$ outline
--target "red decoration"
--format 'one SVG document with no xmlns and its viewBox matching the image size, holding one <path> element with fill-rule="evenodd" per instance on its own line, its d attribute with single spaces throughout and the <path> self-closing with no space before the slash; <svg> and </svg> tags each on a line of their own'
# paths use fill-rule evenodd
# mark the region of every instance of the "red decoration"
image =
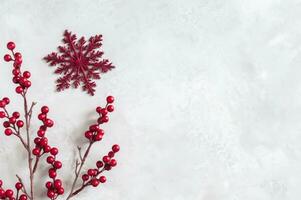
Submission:
<svg viewBox="0 0 301 200">
<path fill-rule="evenodd" d="M 54 73 L 62 75 L 57 79 L 57 91 L 61 91 L 70 87 L 78 88 L 82 82 L 82 87 L 84 91 L 93 96 L 95 92 L 96 83 L 92 80 L 100 79 L 100 74 L 105 73 L 114 68 L 114 67 L 110 61 L 106 59 L 102 59 L 103 51 L 99 50 L 102 45 L 102 35 L 96 35 L 89 38 L 88 43 L 83 36 L 78 41 L 76 35 L 66 30 L 64 33 L 64 37 L 63 40 L 64 46 L 58 46 L 58 53 L 53 52 L 44 58 L 51 66 L 58 66 Z M 9 57 L 5 57 L 5 60 L 9 61 L 11 59 Z"/>
<path fill-rule="evenodd" d="M 30 127 L 33 109 L 36 104 L 34 101 L 29 107 L 28 102 L 27 93 L 31 85 L 30 78 L 31 74 L 27 71 L 22 73 L 21 69 L 22 63 L 22 54 L 14 52 L 15 46 L 14 42 L 9 42 L 6 47 L 11 50 L 12 56 L 8 54 L 4 56 L 4 60 L 8 62 L 13 61 L 13 83 L 17 84 L 16 93 L 21 95 L 25 114 L 22 118 L 17 110 L 11 114 L 7 108 L 10 103 L 10 98 L 4 97 L 0 102 L 0 118 L 5 120 L 3 124 L 5 129 L 4 134 L 8 136 L 16 136 L 26 151 L 27 155 L 27 163 L 29 175 L 26 179 L 30 182 L 29 186 L 25 185 L 20 176 L 17 175 L 18 182 L 15 185 L 15 193 L 13 189 L 4 189 L 2 180 L 0 180 L 0 199 L 19 200 L 36 200 L 34 189 L 35 177 L 42 158 L 47 156 L 46 161 L 49 164 L 48 175 L 50 179 L 46 182 L 45 186 L 47 190 L 46 194 L 49 199 L 54 200 L 65 193 L 65 189 L 63 185 L 62 180 L 58 178 L 58 172 L 63 166 L 61 162 L 58 158 L 59 149 L 56 147 L 51 146 L 46 135 L 47 130 L 55 125 L 53 120 L 49 116 L 49 108 L 46 106 L 42 106 L 40 112 L 37 117 L 40 121 L 41 125 L 37 131 L 37 135 L 33 140 L 30 131 Z M 75 165 L 74 171 L 75 175 L 70 189 L 66 198 L 68 200 L 77 195 L 87 187 L 91 186 L 96 187 L 100 184 L 106 182 L 106 178 L 103 173 L 110 170 L 117 165 L 117 161 L 113 158 L 120 148 L 117 144 L 113 145 L 111 151 L 101 159 L 96 162 L 96 168 L 91 168 L 86 171 L 82 170 L 84 165 L 93 145 L 103 139 L 104 132 L 101 126 L 109 121 L 108 113 L 114 110 L 113 104 L 114 100 L 113 96 L 108 96 L 106 106 L 102 107 L 97 107 L 96 110 L 98 117 L 95 123 L 91 124 L 89 128 L 84 134 L 88 141 L 88 145 L 84 149 L 83 155 L 82 152 L 82 147 L 77 147 L 79 155 Z M 82 180 L 78 179 L 82 176 Z M 70 33 L 66 32 L 67 36 Z"/>
</svg>

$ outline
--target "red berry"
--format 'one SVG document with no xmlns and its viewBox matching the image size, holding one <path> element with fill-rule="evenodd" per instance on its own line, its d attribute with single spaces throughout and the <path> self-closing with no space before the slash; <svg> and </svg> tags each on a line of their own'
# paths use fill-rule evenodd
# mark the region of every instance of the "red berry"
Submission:
<svg viewBox="0 0 301 200">
<path fill-rule="evenodd" d="M 6 113 L 4 111 L 0 111 L 0 118 L 5 118 L 6 117 Z"/>
<path fill-rule="evenodd" d="M 101 183 L 105 183 L 106 181 L 106 177 L 105 176 L 101 176 L 99 179 L 99 180 Z"/>
<path fill-rule="evenodd" d="M 15 93 L 21 94 L 23 92 L 23 88 L 21 86 L 17 86 L 19 87 L 16 87 L 15 91 L 17 92 Z"/>
<path fill-rule="evenodd" d="M 94 140 L 97 141 L 101 141 L 103 136 L 102 134 L 98 133 L 94 136 Z"/>
<path fill-rule="evenodd" d="M 2 179 L 1 181 L 0 179 L 0 189 L 2 187 L 3 183 Z"/>
<path fill-rule="evenodd" d="M 14 54 L 15 58 L 22 58 L 22 57 L 21 53 L 18 52 Z"/>
<path fill-rule="evenodd" d="M 18 190 L 19 190 L 23 187 L 22 183 L 18 182 L 15 184 L 15 188 Z"/>
<path fill-rule="evenodd" d="M 115 156 L 115 153 L 112 151 L 111 150 L 108 154 L 109 157 L 112 158 Z"/>
<path fill-rule="evenodd" d="M 116 144 L 112 146 L 112 148 L 113 152 L 117 153 L 120 149 L 120 146 Z"/>
<path fill-rule="evenodd" d="M 11 190 L 9 189 L 5 191 L 5 193 L 6 197 L 12 198 L 11 197 L 13 196 L 14 192 Z"/>
<path fill-rule="evenodd" d="M 65 188 L 61 187 L 57 189 L 57 193 L 61 195 L 64 194 L 64 189 Z"/>
<path fill-rule="evenodd" d="M 0 198 L 4 198 L 5 196 L 5 191 L 2 189 L 0 189 Z"/>
<path fill-rule="evenodd" d="M 104 164 L 105 163 L 109 163 L 111 158 L 108 156 L 104 156 L 103 159 Z"/>
<path fill-rule="evenodd" d="M 47 114 L 49 112 L 49 108 L 47 106 L 43 106 L 41 109 L 41 112 L 45 114 Z"/>
<path fill-rule="evenodd" d="M 102 110 L 101 108 L 101 113 L 103 116 L 108 114 L 108 110 L 104 108 Z"/>
<path fill-rule="evenodd" d="M 99 180 L 95 179 L 93 179 L 91 180 L 91 184 L 93 187 L 97 187 L 99 184 Z"/>
<path fill-rule="evenodd" d="M 16 118 L 14 117 L 10 117 L 9 120 L 10 123 L 13 124 L 16 122 Z"/>
<path fill-rule="evenodd" d="M 44 120 L 46 118 L 46 114 L 42 113 L 41 112 L 38 116 L 39 121 L 40 120 Z"/>
<path fill-rule="evenodd" d="M 102 107 L 101 109 L 101 107 L 97 107 L 96 110 L 96 112 L 100 114 L 101 112 Z"/>
<path fill-rule="evenodd" d="M 40 129 L 39 129 L 37 133 L 38 136 L 40 137 L 44 137 L 45 133 L 45 131 Z"/>
<path fill-rule="evenodd" d="M 51 189 L 52 187 L 52 182 L 48 181 L 48 183 L 47 181 L 45 185 L 47 189 Z"/>
<path fill-rule="evenodd" d="M 82 180 L 85 181 L 87 181 L 89 179 L 89 175 L 85 174 L 82 175 Z"/>
<path fill-rule="evenodd" d="M 95 176 L 97 174 L 97 170 L 91 169 L 88 170 L 88 175 L 91 176 Z"/>
<path fill-rule="evenodd" d="M 48 145 L 48 139 L 46 137 L 42 137 L 44 138 L 41 138 L 40 142 L 40 146 L 43 147 L 47 145 Z"/>
<path fill-rule="evenodd" d="M 29 77 L 30 79 L 31 73 L 28 71 L 24 71 L 23 73 L 23 77 L 28 79 Z"/>
<path fill-rule="evenodd" d="M 23 127 L 24 126 L 24 122 L 22 120 L 18 120 L 17 123 L 16 123 L 19 128 Z"/>
<path fill-rule="evenodd" d="M 22 62 L 22 57 L 15 57 L 15 61 L 16 65 L 21 66 Z"/>
<path fill-rule="evenodd" d="M 15 76 L 18 76 L 20 74 L 20 70 L 15 68 L 15 69 L 12 70 L 12 74 Z"/>
<path fill-rule="evenodd" d="M 108 96 L 106 100 L 107 100 L 107 103 L 113 103 L 114 101 L 114 97 L 112 96 Z"/>
<path fill-rule="evenodd" d="M 46 125 L 48 127 L 52 127 L 54 124 L 54 122 L 50 119 L 45 119 L 44 121 L 44 125 Z"/>
<path fill-rule="evenodd" d="M 62 167 L 62 163 L 59 161 L 55 161 L 54 164 L 54 166 L 56 169 L 60 169 Z"/>
<path fill-rule="evenodd" d="M 111 165 L 109 166 L 115 167 L 117 165 L 117 161 L 114 159 L 112 159 L 109 164 Z"/>
<path fill-rule="evenodd" d="M 111 105 L 107 106 L 108 113 L 109 112 L 113 112 L 114 110 L 114 106 L 112 105 Z"/>
<path fill-rule="evenodd" d="M 7 53 L 4 57 L 4 60 L 7 62 L 11 61 L 12 59 L 10 55 L 8 54 Z"/>
<path fill-rule="evenodd" d="M 55 160 L 56 159 L 52 156 L 48 156 L 46 160 L 48 162 L 46 163 L 52 164 Z"/>
<path fill-rule="evenodd" d="M 10 127 L 10 125 L 9 121 L 5 121 L 4 123 L 3 121 L 3 126 L 6 128 Z"/>
<path fill-rule="evenodd" d="M 53 199 L 55 196 L 55 192 L 51 190 L 50 189 L 47 193 L 47 196 L 51 199 Z"/>
<path fill-rule="evenodd" d="M 6 103 L 7 106 L 10 102 L 10 99 L 8 97 L 4 97 L 2 100 Z"/>
<path fill-rule="evenodd" d="M 106 168 L 104 169 L 108 171 L 112 169 L 112 166 L 111 166 L 107 164 L 106 164 L 104 168 Z"/>
<path fill-rule="evenodd" d="M 27 80 L 27 81 L 24 82 L 24 86 L 27 88 L 29 88 L 31 86 L 31 82 Z"/>
<path fill-rule="evenodd" d="M 62 181 L 59 179 L 58 179 L 54 181 L 54 187 L 57 189 L 62 187 Z"/>
<path fill-rule="evenodd" d="M 97 124 L 94 124 L 90 126 L 89 129 L 89 130 L 94 132 L 95 131 L 99 130 L 99 128 Z"/>
<path fill-rule="evenodd" d="M 10 50 L 14 50 L 15 48 L 15 43 L 11 41 L 7 43 L 7 48 Z"/>
<path fill-rule="evenodd" d="M 4 108 L 6 106 L 6 102 L 2 100 L 0 102 L 0 108 Z"/>
<path fill-rule="evenodd" d="M 89 131 L 86 131 L 85 133 L 85 137 L 88 139 L 92 139 L 93 135 L 93 132 Z"/>
<path fill-rule="evenodd" d="M 97 161 L 96 164 L 97 168 L 102 168 L 104 164 L 103 163 L 102 161 Z"/>
<path fill-rule="evenodd" d="M 39 145 L 39 144 L 41 140 L 41 139 L 37 137 L 34 139 L 34 143 L 37 145 Z"/>
<path fill-rule="evenodd" d="M 57 175 L 55 170 L 53 169 L 49 169 L 49 177 L 51 178 L 55 178 L 56 176 Z"/>
<path fill-rule="evenodd" d="M 23 194 L 19 197 L 19 200 L 27 200 L 27 196 Z"/>
<path fill-rule="evenodd" d="M 58 154 L 58 149 L 55 147 L 53 147 L 50 152 L 52 156 L 53 155 L 54 156 Z"/>
<path fill-rule="evenodd" d="M 18 112 L 13 112 L 12 116 L 13 114 L 13 118 L 14 116 L 17 120 L 20 116 L 20 113 Z"/>
<path fill-rule="evenodd" d="M 43 146 L 45 147 L 43 148 L 45 153 L 47 153 L 51 151 L 51 147 L 49 145 L 45 145 L 47 146 Z"/>
<path fill-rule="evenodd" d="M 8 129 L 5 129 L 4 134 L 5 132 L 5 135 L 9 136 L 13 134 L 13 132 L 10 128 L 6 128 Z"/>
<path fill-rule="evenodd" d="M 38 148 L 34 148 L 32 151 L 33 155 L 37 156 L 40 155 L 40 149 Z"/>
</svg>

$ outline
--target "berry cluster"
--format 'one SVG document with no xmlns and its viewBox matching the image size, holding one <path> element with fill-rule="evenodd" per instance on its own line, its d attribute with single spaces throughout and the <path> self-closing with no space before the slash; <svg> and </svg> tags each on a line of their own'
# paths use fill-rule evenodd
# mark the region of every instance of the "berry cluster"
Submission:
<svg viewBox="0 0 301 200">
<path fill-rule="evenodd" d="M 29 177 L 30 184 L 27 189 L 21 178 L 17 175 L 18 181 L 15 186 L 16 192 L 10 189 L 3 189 L 1 179 L 0 182 L 0 199 L 11 200 L 35 200 L 34 185 L 34 180 L 35 174 L 38 168 L 39 162 L 43 155 L 47 155 L 46 161 L 50 166 L 48 173 L 50 180 L 45 183 L 47 191 L 46 195 L 49 199 L 54 200 L 63 195 L 64 191 L 62 180 L 57 178 L 57 170 L 62 169 L 62 163 L 56 158 L 59 151 L 57 147 L 51 147 L 46 136 L 47 130 L 55 125 L 53 120 L 48 117 L 49 109 L 47 106 L 43 106 L 38 114 L 38 118 L 42 123 L 37 132 L 37 136 L 32 140 L 30 132 L 30 127 L 32 115 L 32 110 L 36 103 L 32 102 L 31 106 L 28 106 L 27 93 L 28 89 L 31 85 L 30 79 L 30 72 L 26 71 L 22 74 L 21 70 L 22 62 L 22 57 L 20 53 L 14 53 L 15 45 L 13 42 L 9 42 L 6 47 L 12 52 L 12 56 L 8 54 L 4 55 L 4 60 L 8 62 L 13 61 L 13 83 L 18 84 L 15 91 L 22 96 L 24 104 L 24 118 L 21 120 L 20 112 L 16 111 L 11 114 L 8 112 L 7 107 L 10 103 L 10 100 L 7 96 L 0 100 L 0 119 L 6 119 L 3 123 L 4 129 L 4 134 L 8 136 L 14 135 L 18 138 L 25 149 L 27 154 Z M 101 141 L 104 135 L 104 130 L 99 127 L 109 121 L 108 114 L 114 111 L 114 105 L 113 107 L 114 96 L 107 96 L 105 107 L 97 107 L 95 111 L 99 114 L 96 122 L 91 125 L 84 135 L 88 139 L 89 143 L 83 155 L 81 153 L 81 147 L 78 147 L 79 155 L 79 160 L 77 160 L 75 168 L 75 177 L 69 194 L 65 200 L 71 199 L 86 187 L 91 185 L 95 187 L 102 183 L 106 182 L 106 177 L 101 174 L 105 171 L 109 171 L 118 164 L 114 157 L 120 149 L 119 145 L 115 144 L 110 152 L 100 160 L 96 162 L 96 168 L 89 169 L 82 175 L 82 170 L 90 151 L 94 143 Z M 82 183 L 81 187 L 77 188 L 77 183 L 80 176 L 82 177 Z M 25 130 L 25 134 L 23 133 L 22 126 Z"/>
<path fill-rule="evenodd" d="M 24 71 L 22 75 L 20 68 L 22 64 L 22 57 L 21 53 L 18 52 L 14 53 L 15 45 L 12 41 L 7 44 L 7 48 L 12 52 L 13 58 L 11 55 L 7 54 L 4 56 L 4 60 L 7 62 L 9 62 L 13 61 L 14 63 L 13 65 L 14 69 L 12 70 L 13 78 L 13 82 L 18 85 L 15 90 L 16 92 L 16 93 L 24 95 L 29 87 L 31 86 L 31 82 L 28 79 L 30 78 L 31 74 L 29 71 Z"/>
<path fill-rule="evenodd" d="M 16 193 L 16 195 L 12 189 L 3 189 L 3 182 L 4 181 L 0 180 L 0 199 L 17 200 L 25 200 L 29 199 L 26 197 L 28 196 L 23 193 L 24 189 L 23 188 L 23 184 L 21 182 L 17 182 L 15 185 Z"/>
</svg>

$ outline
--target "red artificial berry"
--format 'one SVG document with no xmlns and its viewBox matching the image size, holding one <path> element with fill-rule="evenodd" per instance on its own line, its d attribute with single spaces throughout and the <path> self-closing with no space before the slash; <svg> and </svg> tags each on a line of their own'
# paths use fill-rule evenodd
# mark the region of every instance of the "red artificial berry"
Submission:
<svg viewBox="0 0 301 200">
<path fill-rule="evenodd" d="M 97 141 L 101 141 L 103 136 L 102 134 L 98 133 L 94 136 L 94 140 Z"/>
<path fill-rule="evenodd" d="M 39 145 L 39 144 L 41 140 L 41 139 L 37 137 L 34 139 L 34 143 L 37 145 Z"/>
<path fill-rule="evenodd" d="M 20 116 L 20 113 L 18 112 L 13 112 L 12 116 L 13 114 L 13 118 L 14 116 L 17 120 Z"/>
<path fill-rule="evenodd" d="M 51 147 L 48 145 L 47 145 L 43 147 L 45 153 L 47 153 L 51 151 Z"/>
<path fill-rule="evenodd" d="M 7 128 L 7 130 L 6 128 L 4 132 L 6 136 L 8 136 L 12 135 L 13 131 L 9 128 Z"/>
<path fill-rule="evenodd" d="M 107 100 L 107 103 L 113 103 L 114 101 L 114 97 L 112 96 L 108 96 L 106 100 Z"/>
<path fill-rule="evenodd" d="M 50 199 L 53 199 L 55 196 L 55 192 L 51 190 L 48 190 L 47 195 Z"/>
<path fill-rule="evenodd" d="M 19 83 L 20 79 L 19 77 L 13 77 L 13 79 L 12 79 L 15 84 Z"/>
<path fill-rule="evenodd" d="M 10 117 L 9 120 L 10 123 L 13 124 L 16 122 L 16 118 L 14 117 Z"/>
<path fill-rule="evenodd" d="M 89 129 L 89 130 L 94 132 L 95 131 L 99 130 L 99 128 L 97 124 L 94 124 L 90 126 Z"/>
<path fill-rule="evenodd" d="M 82 180 L 85 181 L 87 181 L 89 179 L 89 175 L 85 174 L 82 175 Z"/>
<path fill-rule="evenodd" d="M 95 179 L 93 179 L 91 180 L 91 184 L 93 187 L 97 187 L 99 184 L 99 180 Z"/>
<path fill-rule="evenodd" d="M 7 43 L 7 48 L 10 50 L 14 50 L 15 48 L 15 43 L 11 41 Z"/>
<path fill-rule="evenodd" d="M 14 54 L 15 58 L 22 58 L 22 57 L 21 53 L 18 52 Z"/>
<path fill-rule="evenodd" d="M 15 93 L 21 94 L 23 92 L 23 88 L 21 86 L 17 86 L 19 87 L 16 87 L 15 91 L 17 92 Z"/>
<path fill-rule="evenodd" d="M 46 160 L 48 162 L 46 163 L 52 164 L 55 160 L 56 159 L 52 156 L 48 156 Z"/>
<path fill-rule="evenodd" d="M 54 122 L 50 119 L 45 119 L 44 121 L 44 125 L 48 127 L 52 127 L 54 124 Z"/>
<path fill-rule="evenodd" d="M 37 133 L 38 136 L 40 137 L 44 137 L 45 133 L 45 131 L 40 129 L 39 129 Z"/>
<path fill-rule="evenodd" d="M 41 125 L 39 129 L 42 130 L 46 131 L 47 130 L 47 126 L 43 125 L 42 126 Z"/>
<path fill-rule="evenodd" d="M 20 66 L 22 63 L 22 57 L 15 57 L 15 61 L 16 65 Z"/>
<path fill-rule="evenodd" d="M 104 164 L 105 163 L 109 163 L 111 158 L 108 156 L 104 156 L 103 159 Z"/>
<path fill-rule="evenodd" d="M 4 57 L 4 60 L 7 62 L 11 61 L 12 59 L 10 55 L 8 54 L 7 53 Z"/>
<path fill-rule="evenodd" d="M 6 117 L 6 113 L 4 111 L 0 111 L 0 118 L 5 118 Z"/>
<path fill-rule="evenodd" d="M 22 194 L 19 198 L 19 200 L 27 200 L 27 196 L 24 194 Z"/>
<path fill-rule="evenodd" d="M 40 120 L 44 120 L 46 118 L 46 114 L 42 113 L 41 112 L 38 116 L 39 121 Z"/>
<path fill-rule="evenodd" d="M 5 193 L 6 197 L 12 198 L 11 197 L 13 196 L 14 192 L 11 190 L 9 189 L 5 191 Z"/>
<path fill-rule="evenodd" d="M 19 128 L 23 127 L 24 126 L 24 122 L 22 120 L 18 120 L 17 123 L 16 123 Z"/>
<path fill-rule="evenodd" d="M 62 187 L 58 188 L 57 189 L 57 193 L 61 195 L 64 194 L 64 188 Z"/>
<path fill-rule="evenodd" d="M 62 167 L 62 163 L 59 161 L 55 161 L 54 164 L 54 166 L 56 169 L 60 169 Z"/>
<path fill-rule="evenodd" d="M 3 121 L 3 126 L 6 128 L 10 127 L 10 125 L 9 121 L 5 121 L 4 123 Z"/>
<path fill-rule="evenodd" d="M 48 145 L 48 139 L 46 137 L 42 137 L 44 138 L 41 138 L 40 142 L 40 146 L 43 147 L 47 145 Z"/>
<path fill-rule="evenodd" d="M 58 154 L 58 149 L 55 147 L 53 147 L 53 149 L 52 147 L 50 151 L 51 155 L 53 155 L 54 156 Z"/>
<path fill-rule="evenodd" d="M 51 178 L 55 178 L 57 175 L 55 170 L 53 169 L 49 169 L 49 177 Z"/>
<path fill-rule="evenodd" d="M 114 106 L 112 105 L 111 105 L 107 106 L 108 113 L 109 112 L 113 112 L 114 110 Z"/>
<path fill-rule="evenodd" d="M 101 108 L 101 113 L 103 116 L 108 114 L 108 110 L 104 108 L 102 110 Z"/>
<path fill-rule="evenodd" d="M 10 99 L 8 97 L 4 97 L 2 100 L 6 103 L 6 105 L 10 103 Z"/>
<path fill-rule="evenodd" d="M 0 179 L 0 189 L 2 187 L 3 183 L 2 179 L 1 181 Z"/>
<path fill-rule="evenodd" d="M 5 191 L 2 189 L 0 189 L 0 198 L 6 197 L 5 196 Z"/>
<path fill-rule="evenodd" d="M 98 118 L 98 123 L 100 124 L 107 123 L 109 121 L 109 117 L 108 116 L 105 116 Z"/>
<path fill-rule="evenodd" d="M 24 82 L 24 86 L 27 88 L 29 88 L 31 86 L 31 82 L 27 80 L 27 81 Z"/>
<path fill-rule="evenodd" d="M 116 144 L 112 146 L 112 148 L 113 152 L 117 153 L 120 149 L 120 146 Z"/>
<path fill-rule="evenodd" d="M 15 69 L 12 70 L 12 74 L 15 76 L 18 76 L 20 74 L 20 70 L 15 68 Z"/>
<path fill-rule="evenodd" d="M 102 108 L 98 106 L 96 109 L 96 112 L 100 114 L 101 112 L 101 110 Z"/>
<path fill-rule="evenodd" d="M 117 161 L 114 159 L 112 159 L 109 164 L 111 165 L 109 166 L 115 167 L 117 165 Z"/>
<path fill-rule="evenodd" d="M 60 179 L 56 179 L 54 182 L 54 187 L 57 189 L 62 187 L 62 181 Z"/>
<path fill-rule="evenodd" d="M 98 172 L 93 169 L 89 169 L 88 171 L 88 175 L 91 176 L 95 176 L 97 173 Z"/>
<path fill-rule="evenodd" d="M 100 168 L 104 166 L 102 165 L 104 165 L 102 161 L 97 161 L 96 164 L 97 168 Z"/>
<path fill-rule="evenodd" d="M 0 102 L 0 108 L 4 108 L 6 106 L 6 102 L 2 100 Z"/>
<path fill-rule="evenodd" d="M 47 114 L 49 112 L 49 108 L 47 106 L 43 106 L 41 109 L 41 112 L 45 114 Z"/>
<path fill-rule="evenodd" d="M 28 71 L 24 71 L 23 73 L 23 77 L 28 79 L 29 78 L 31 77 L 31 73 Z"/>
<path fill-rule="evenodd" d="M 33 155 L 38 156 L 40 155 L 40 149 L 38 148 L 34 148 L 32 151 Z"/>
<path fill-rule="evenodd" d="M 106 181 L 106 177 L 105 176 L 101 176 L 99 179 L 99 180 L 101 183 L 105 183 Z"/>
<path fill-rule="evenodd" d="M 15 184 L 15 188 L 18 190 L 22 189 L 23 186 L 22 183 L 18 182 Z"/>
<path fill-rule="evenodd" d="M 47 189 L 51 189 L 52 187 L 52 182 L 48 181 L 48 183 L 47 181 L 45 185 Z"/>
<path fill-rule="evenodd" d="M 85 133 L 85 137 L 88 139 L 92 139 L 93 135 L 93 132 L 89 131 L 86 131 Z"/>
<path fill-rule="evenodd" d="M 111 150 L 108 154 L 109 157 L 112 158 L 115 156 L 115 153 L 112 151 Z"/>
</svg>

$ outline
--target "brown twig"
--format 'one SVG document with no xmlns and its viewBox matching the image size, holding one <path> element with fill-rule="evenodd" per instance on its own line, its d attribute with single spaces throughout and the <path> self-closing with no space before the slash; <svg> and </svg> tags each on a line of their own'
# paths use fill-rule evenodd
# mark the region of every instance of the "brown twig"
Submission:
<svg viewBox="0 0 301 200">
<path fill-rule="evenodd" d="M 32 199 L 31 195 L 30 197 L 26 190 L 26 188 L 21 178 L 17 175 L 16 176 L 19 182 L 23 185 L 22 190 L 23 193 L 30 199 Z"/>
</svg>

